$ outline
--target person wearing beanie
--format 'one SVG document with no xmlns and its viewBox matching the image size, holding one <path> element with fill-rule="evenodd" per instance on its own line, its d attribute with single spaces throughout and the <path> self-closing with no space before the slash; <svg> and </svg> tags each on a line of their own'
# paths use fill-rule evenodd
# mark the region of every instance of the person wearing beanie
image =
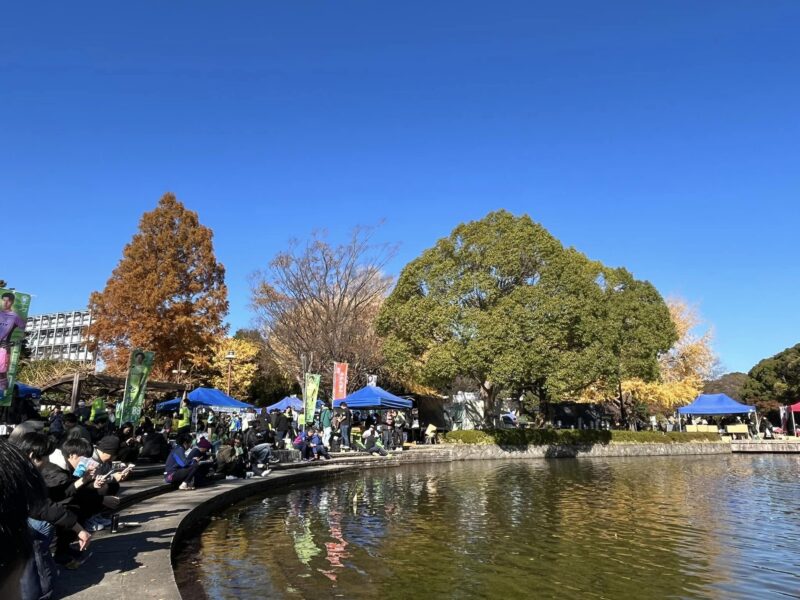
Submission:
<svg viewBox="0 0 800 600">
<path fill-rule="evenodd" d="M 196 438 L 195 447 L 191 449 L 187 456 L 188 461 L 196 460 L 202 465 L 207 465 L 206 470 L 207 472 L 213 465 L 213 457 L 211 451 L 213 446 L 209 440 L 203 436 Z"/>
<path fill-rule="evenodd" d="M 107 435 L 100 439 L 96 445 L 92 458 L 99 463 L 100 463 L 95 472 L 97 476 L 104 476 L 105 483 L 97 489 L 101 495 L 109 495 L 116 496 L 120 488 L 120 482 L 125 480 L 129 477 L 132 470 L 130 466 L 120 472 L 113 473 L 113 461 L 120 448 L 120 441 L 118 437 L 113 435 Z"/>
<path fill-rule="evenodd" d="M 182 490 L 189 490 L 202 486 L 205 482 L 205 477 L 213 463 L 204 460 L 208 447 L 204 450 L 194 449 L 187 455 L 187 451 L 191 446 L 191 436 L 186 433 L 179 433 L 176 439 L 176 444 L 167 459 L 165 467 L 165 481 L 179 487 Z M 204 437 L 200 440 L 207 442 Z"/>
</svg>

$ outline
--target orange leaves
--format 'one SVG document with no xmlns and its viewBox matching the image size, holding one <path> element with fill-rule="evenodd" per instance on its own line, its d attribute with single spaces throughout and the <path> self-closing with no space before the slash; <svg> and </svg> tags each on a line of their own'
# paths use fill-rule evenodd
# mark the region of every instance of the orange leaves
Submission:
<svg viewBox="0 0 800 600">
<path fill-rule="evenodd" d="M 224 267 L 216 261 L 210 229 L 200 224 L 197 213 L 189 210 L 170 192 L 161 197 L 157 208 L 144 214 L 140 220 L 139 231 L 125 247 L 122 258 L 112 273 L 103 291 L 91 294 L 90 304 L 96 318 L 90 333 L 94 338 L 94 345 L 111 373 L 125 373 L 131 347 L 142 347 L 156 352 L 154 371 L 157 377 L 164 377 L 183 359 L 190 355 L 207 351 L 215 337 L 225 332 L 222 321 L 228 307 Z"/>
</svg>

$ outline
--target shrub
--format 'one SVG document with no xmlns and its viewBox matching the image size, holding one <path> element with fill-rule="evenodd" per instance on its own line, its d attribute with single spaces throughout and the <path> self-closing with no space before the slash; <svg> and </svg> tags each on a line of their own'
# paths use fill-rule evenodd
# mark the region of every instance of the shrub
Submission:
<svg viewBox="0 0 800 600">
<path fill-rule="evenodd" d="M 476 430 L 457 430 L 455 431 L 451 431 L 445 434 L 445 441 L 449 443 L 482 444 L 492 444 L 496 443 L 494 437 L 488 432 Z"/>
<path fill-rule="evenodd" d="M 445 442 L 483 445 L 494 444 L 502 446 L 555 445 L 586 445 L 616 443 L 675 443 L 698 442 L 716 442 L 720 440 L 718 434 L 712 433 L 659 432 L 647 431 L 638 432 L 625 430 L 604 431 L 600 430 L 565 430 L 543 429 L 504 429 L 500 430 L 475 430 L 453 431 L 446 433 L 444 437 Z"/>
</svg>

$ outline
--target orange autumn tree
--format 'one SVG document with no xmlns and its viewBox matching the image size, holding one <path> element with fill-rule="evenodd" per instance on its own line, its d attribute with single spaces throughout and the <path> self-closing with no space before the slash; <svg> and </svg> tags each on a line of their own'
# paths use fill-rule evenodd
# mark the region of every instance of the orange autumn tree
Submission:
<svg viewBox="0 0 800 600">
<path fill-rule="evenodd" d="M 123 375 L 127 369 L 131 348 L 139 347 L 154 351 L 156 356 L 153 374 L 156 378 L 165 378 L 180 360 L 212 351 L 215 339 L 226 331 L 222 320 L 228 309 L 227 290 L 224 281 L 225 267 L 216 261 L 212 241 L 212 231 L 200 223 L 196 212 L 189 210 L 170 192 L 161 198 L 157 207 L 142 216 L 138 231 L 123 251 L 123 256 L 102 291 L 91 293 L 89 304 L 95 318 L 89 333 L 93 340 L 92 344 L 110 373 Z"/>
</svg>

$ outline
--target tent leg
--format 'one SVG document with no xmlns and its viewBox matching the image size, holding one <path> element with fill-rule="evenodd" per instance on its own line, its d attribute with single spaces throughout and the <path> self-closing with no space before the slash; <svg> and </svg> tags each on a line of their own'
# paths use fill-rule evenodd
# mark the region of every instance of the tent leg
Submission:
<svg viewBox="0 0 800 600">
<path fill-rule="evenodd" d="M 759 442 L 763 440 L 762 439 L 760 435 L 760 422 L 757 411 L 754 411 L 755 420 L 756 428 L 756 438 Z"/>
</svg>

